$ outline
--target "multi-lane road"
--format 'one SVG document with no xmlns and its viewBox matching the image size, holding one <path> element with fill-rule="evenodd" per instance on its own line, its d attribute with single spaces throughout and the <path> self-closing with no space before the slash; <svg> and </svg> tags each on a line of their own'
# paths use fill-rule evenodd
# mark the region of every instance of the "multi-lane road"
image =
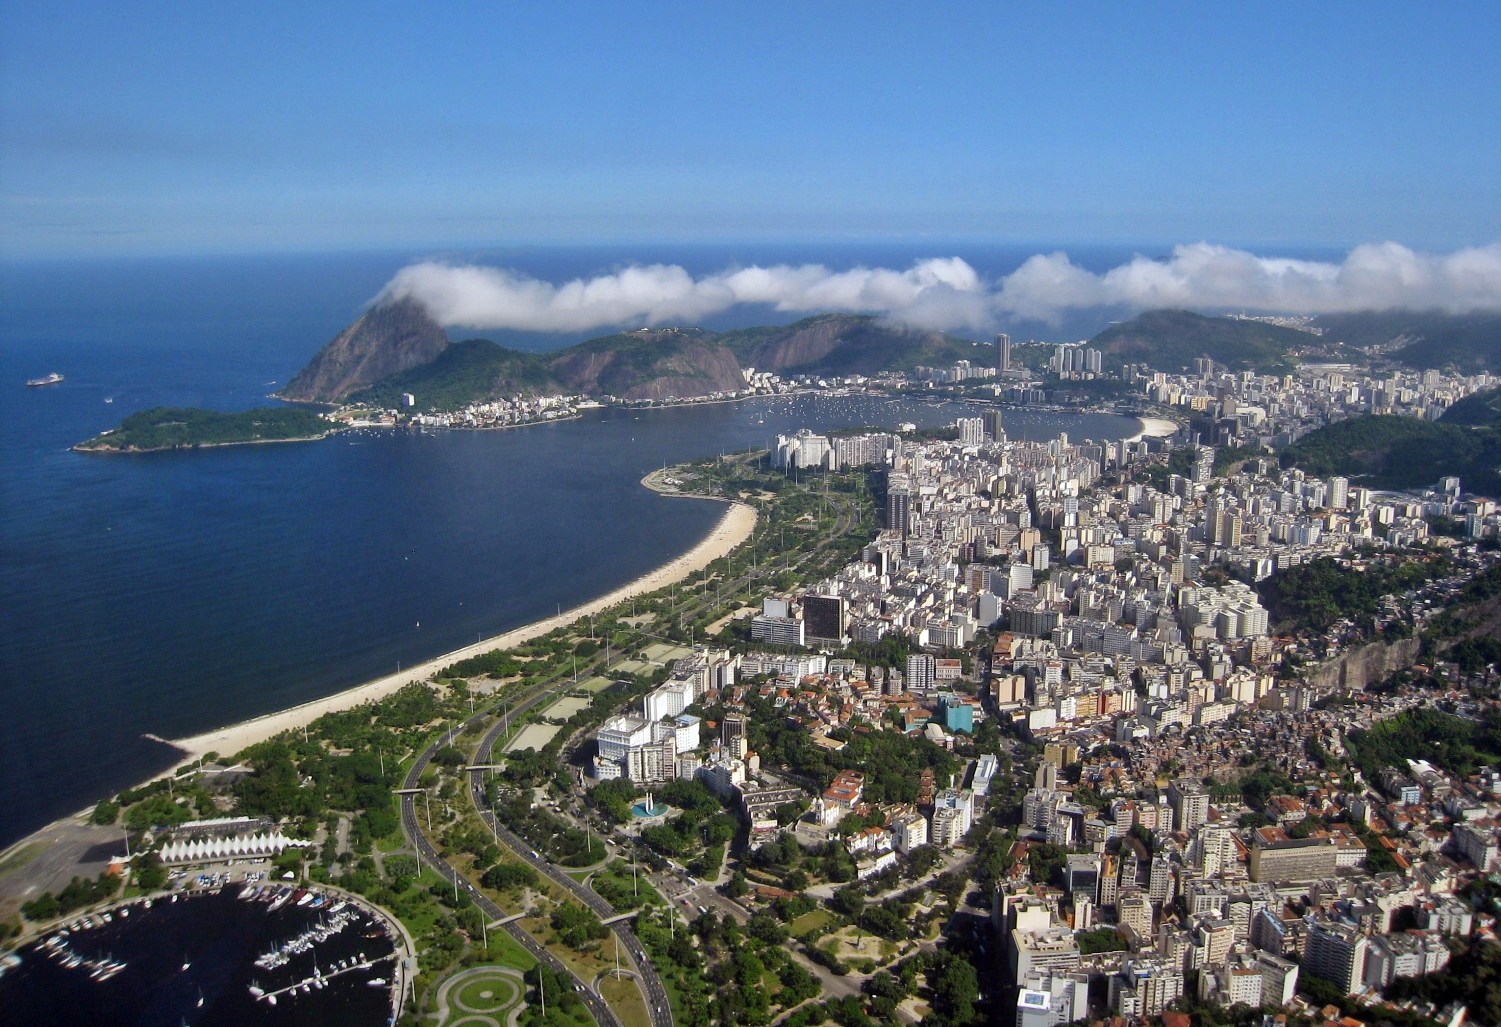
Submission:
<svg viewBox="0 0 1501 1027">
<path fill-rule="evenodd" d="M 404 780 L 401 807 L 403 832 L 425 862 L 457 887 L 468 892 L 482 912 L 493 921 L 509 916 L 442 858 L 421 831 L 415 809 L 415 790 L 432 757 L 462 729 L 457 727 L 441 736 L 417 757 Z M 616 910 L 597 894 L 536 853 L 522 839 L 497 822 L 485 803 L 483 769 L 470 770 L 471 799 L 496 837 L 519 857 L 604 919 L 616 915 Z M 666 990 L 638 938 L 624 921 L 610 926 L 619 943 L 623 966 L 631 972 L 641 987 L 653 1027 L 673 1027 L 672 1013 Z M 582 986 L 578 990 L 601 1027 L 622 1027 L 621 1021 L 594 990 L 594 982 L 580 979 L 516 922 L 503 924 L 505 930 L 556 971 L 570 976 Z M 523 716 L 531 709 L 572 684 L 571 680 L 540 688 L 510 708 L 510 717 Z M 477 750 L 476 764 L 488 763 L 493 745 L 506 725 L 497 723 L 485 734 Z M 478 713 L 464 722 L 465 726 L 483 721 L 490 713 Z"/>
<path fill-rule="evenodd" d="M 492 922 L 504 919 L 509 915 L 482 893 L 445 861 L 420 830 L 415 810 L 414 793 L 409 791 L 401 795 L 401 822 L 405 836 L 418 854 L 420 859 L 447 880 L 468 893 L 482 913 Z M 501 927 L 537 958 L 566 979 L 573 978 L 577 983 L 577 991 L 600 1027 L 623 1027 L 622 1022 L 592 987 L 592 982 L 583 981 L 572 973 L 571 969 L 543 946 L 521 925 L 513 921 Z M 404 783 L 405 788 L 413 790 L 432 757 L 446 740 L 447 735 L 418 756 Z"/>
<path fill-rule="evenodd" d="M 485 801 L 484 770 L 470 770 L 471 796 L 482 817 L 498 839 L 529 864 L 577 899 L 603 920 L 616 915 L 618 911 L 588 886 L 574 879 L 528 846 L 526 842 L 497 821 Z M 643 946 L 625 920 L 610 926 L 618 942 L 622 958 L 627 959 L 641 988 L 654 1027 L 673 1027 L 671 1006 L 665 989 Z M 476 763 L 485 764 L 490 761 L 492 748 L 504 729 L 504 724 L 496 724 L 488 731 L 477 748 Z"/>
</svg>

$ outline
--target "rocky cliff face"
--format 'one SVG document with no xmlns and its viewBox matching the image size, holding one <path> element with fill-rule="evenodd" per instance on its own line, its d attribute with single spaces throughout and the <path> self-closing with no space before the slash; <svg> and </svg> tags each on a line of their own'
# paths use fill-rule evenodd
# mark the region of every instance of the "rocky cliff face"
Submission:
<svg viewBox="0 0 1501 1027">
<path fill-rule="evenodd" d="M 785 368 L 817 365 L 841 343 L 851 326 L 846 318 L 827 318 L 793 326 L 785 333 L 766 339 L 756 346 L 748 358 L 750 366 L 766 370 L 780 370 Z"/>
<path fill-rule="evenodd" d="M 1354 648 L 1336 658 L 1318 666 L 1309 676 L 1311 683 L 1322 688 L 1339 688 L 1349 691 L 1363 690 L 1368 684 L 1381 681 L 1390 675 L 1413 665 L 1421 648 L 1421 640 L 1416 637 L 1389 642 L 1378 641 Z"/>
<path fill-rule="evenodd" d="M 663 329 L 608 337 L 565 350 L 549 364 L 549 371 L 569 391 L 587 394 L 611 395 L 624 399 L 656 399 L 699 396 L 742 388 L 744 379 L 737 359 L 727 348 L 717 343 L 711 334 L 695 330 Z"/>
<path fill-rule="evenodd" d="M 278 394 L 282 399 L 298 401 L 338 402 L 356 390 L 375 383 L 387 376 L 428 364 L 450 345 L 446 332 L 415 300 L 404 300 L 372 308 L 325 346 Z"/>
</svg>

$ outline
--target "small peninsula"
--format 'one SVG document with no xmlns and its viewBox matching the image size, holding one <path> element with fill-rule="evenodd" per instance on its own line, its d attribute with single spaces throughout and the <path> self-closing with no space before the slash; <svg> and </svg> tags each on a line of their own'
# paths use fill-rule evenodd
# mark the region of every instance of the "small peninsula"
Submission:
<svg viewBox="0 0 1501 1027">
<path fill-rule="evenodd" d="M 184 448 L 210 447 L 270 442 L 308 441 L 323 438 L 340 427 L 314 411 L 296 407 L 265 407 L 234 413 L 224 413 L 195 408 L 155 407 L 129 415 L 118 427 L 73 446 L 75 451 L 105 453 L 139 453 Z"/>
</svg>

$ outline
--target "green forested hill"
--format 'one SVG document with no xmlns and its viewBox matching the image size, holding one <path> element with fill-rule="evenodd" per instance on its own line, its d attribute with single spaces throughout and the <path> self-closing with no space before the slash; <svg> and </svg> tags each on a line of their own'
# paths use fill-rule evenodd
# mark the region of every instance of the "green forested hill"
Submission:
<svg viewBox="0 0 1501 1027">
<path fill-rule="evenodd" d="M 1376 723 L 1370 729 L 1351 730 L 1345 739 L 1353 760 L 1366 774 L 1374 776 L 1384 767 L 1394 766 L 1405 771 L 1407 759 L 1423 759 L 1463 777 L 1473 773 L 1479 765 L 1492 762 L 1501 756 L 1496 733 L 1498 719 L 1493 712 L 1478 722 L 1426 708 L 1417 708 Z"/>
<path fill-rule="evenodd" d="M 156 407 L 130 415 L 114 430 L 78 444 L 75 449 L 94 452 L 136 452 L 188 447 L 319 438 L 329 433 L 335 427 L 317 413 L 297 407 L 260 408 L 229 414 L 194 408 L 176 408 Z"/>
<path fill-rule="evenodd" d="M 1475 428 L 1408 417 L 1373 415 L 1338 422 L 1308 434 L 1280 455 L 1284 466 L 1297 466 L 1316 476 L 1341 475 L 1369 488 L 1415 488 L 1433 484 L 1442 476 L 1459 475 L 1464 488 L 1486 494 L 1501 493 L 1501 434 L 1491 428 Z"/>
<path fill-rule="evenodd" d="M 1448 424 L 1478 426 L 1495 424 L 1501 420 L 1501 389 L 1494 389 L 1473 394 L 1452 405 L 1439 420 Z"/>
<path fill-rule="evenodd" d="M 1320 315 L 1315 323 L 1326 330 L 1326 338 L 1358 347 L 1396 347 L 1391 356 L 1415 369 L 1440 368 L 1451 365 L 1468 372 L 1501 368 L 1501 314 L 1494 311 L 1455 315 L 1434 311 L 1395 310 L 1391 311 Z"/>
<path fill-rule="evenodd" d="M 508 349 L 488 340 L 475 339 L 453 344 L 430 363 L 392 375 L 350 396 L 347 402 L 389 409 L 397 407 L 401 393 L 412 393 L 420 410 L 454 410 L 503 394 L 552 392 L 557 386 L 548 372 L 546 355 Z"/>
<path fill-rule="evenodd" d="M 1318 337 L 1297 330 L 1258 322 L 1205 316 L 1185 310 L 1155 310 L 1107 328 L 1092 339 L 1090 345 L 1104 353 L 1107 366 L 1117 367 L 1130 362 L 1144 363 L 1157 370 L 1175 372 L 1192 367 L 1195 358 L 1208 357 L 1223 367 L 1267 371 L 1290 369 L 1297 361 L 1288 353 L 1321 344 Z"/>
</svg>

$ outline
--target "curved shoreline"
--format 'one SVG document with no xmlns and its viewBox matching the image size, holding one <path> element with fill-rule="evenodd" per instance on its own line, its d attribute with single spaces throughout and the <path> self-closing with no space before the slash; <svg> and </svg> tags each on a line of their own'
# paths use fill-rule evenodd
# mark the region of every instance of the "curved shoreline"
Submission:
<svg viewBox="0 0 1501 1027">
<path fill-rule="evenodd" d="M 688 576 L 735 549 L 750 536 L 757 522 L 757 512 L 746 504 L 708 497 L 682 496 L 727 503 L 727 509 L 712 531 L 691 549 L 662 566 L 613 591 L 556 614 L 444 654 L 407 669 L 307 703 L 185 738 L 164 741 L 183 752 L 186 761 L 213 751 L 227 757 L 278 734 L 304 726 L 326 713 L 345 710 L 388 696 L 408 684 L 426 679 L 450 664 L 466 658 L 517 645 L 615 605 L 634 596 L 652 592 Z"/>
<path fill-rule="evenodd" d="M 1125 442 L 1138 442 L 1148 437 L 1157 438 L 1167 438 L 1177 433 L 1180 427 L 1176 422 L 1163 418 L 1147 416 L 1136 416 L 1141 425 L 1141 430 L 1131 437 L 1121 440 Z"/>
</svg>

